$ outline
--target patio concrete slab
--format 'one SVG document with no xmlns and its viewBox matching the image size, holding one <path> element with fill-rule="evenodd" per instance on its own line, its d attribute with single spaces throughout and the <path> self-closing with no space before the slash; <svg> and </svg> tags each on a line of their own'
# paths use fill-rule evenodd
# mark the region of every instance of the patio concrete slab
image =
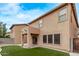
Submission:
<svg viewBox="0 0 79 59">
<path fill-rule="evenodd" d="M 79 56 L 79 53 L 70 53 L 70 56 Z"/>
<path fill-rule="evenodd" d="M 1 53 L 0 56 L 2 56 Z"/>
</svg>

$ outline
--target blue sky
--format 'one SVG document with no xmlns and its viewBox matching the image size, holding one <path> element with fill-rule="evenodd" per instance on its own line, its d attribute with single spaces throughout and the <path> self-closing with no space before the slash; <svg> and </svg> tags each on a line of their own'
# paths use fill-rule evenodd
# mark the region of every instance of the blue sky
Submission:
<svg viewBox="0 0 79 59">
<path fill-rule="evenodd" d="M 1 21 L 7 24 L 8 31 L 9 29 L 10 28 L 12 24 L 26 23 L 30 22 L 36 18 L 42 15 L 43 14 L 44 14 L 52 9 L 53 9 L 58 5 L 60 4 L 52 3 L 16 3 L 12 4 L 14 3 L 8 3 L 10 4 L 6 3 L 2 4 L 4 3 L 0 3 L 0 21 Z M 79 13 L 79 4 L 76 4 L 77 12 Z M 77 15 L 79 16 L 79 14 Z"/>
</svg>

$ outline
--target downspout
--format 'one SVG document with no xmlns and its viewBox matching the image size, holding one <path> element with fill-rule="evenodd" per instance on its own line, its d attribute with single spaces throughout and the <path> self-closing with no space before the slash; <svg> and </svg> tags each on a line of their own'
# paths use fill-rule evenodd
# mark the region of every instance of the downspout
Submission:
<svg viewBox="0 0 79 59">
<path fill-rule="evenodd" d="M 69 26 L 70 38 L 69 42 L 70 40 L 70 52 L 74 51 L 73 50 L 73 38 L 71 37 L 72 33 L 71 29 L 72 25 L 71 27 L 72 15 L 72 6 L 71 4 L 71 9 L 70 16 L 70 20 L 69 23 L 70 21 Z"/>
</svg>

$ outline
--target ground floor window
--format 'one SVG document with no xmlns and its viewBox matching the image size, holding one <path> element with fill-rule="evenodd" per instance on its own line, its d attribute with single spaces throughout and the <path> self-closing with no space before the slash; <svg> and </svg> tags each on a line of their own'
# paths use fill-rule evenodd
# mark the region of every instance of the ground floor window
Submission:
<svg viewBox="0 0 79 59">
<path fill-rule="evenodd" d="M 54 34 L 54 44 L 60 44 L 60 34 Z"/>
<path fill-rule="evenodd" d="M 52 34 L 50 35 L 48 35 L 48 43 L 53 43 L 52 40 L 53 42 Z"/>
<path fill-rule="evenodd" d="M 60 44 L 60 34 L 53 34 L 55 35 L 51 34 L 47 34 L 49 35 L 43 35 L 43 43 L 51 43 L 56 44 Z"/>
<path fill-rule="evenodd" d="M 43 35 L 43 43 L 47 43 L 47 35 Z"/>
</svg>

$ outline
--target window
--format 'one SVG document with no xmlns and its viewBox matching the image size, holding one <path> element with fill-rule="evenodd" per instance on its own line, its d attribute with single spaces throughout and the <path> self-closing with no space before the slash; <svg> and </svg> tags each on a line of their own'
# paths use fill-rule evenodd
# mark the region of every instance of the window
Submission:
<svg viewBox="0 0 79 59">
<path fill-rule="evenodd" d="M 42 27 L 43 25 L 43 21 L 41 19 L 39 22 L 39 27 Z"/>
<path fill-rule="evenodd" d="M 52 43 L 54 42 L 54 44 L 60 44 L 60 34 L 53 34 L 55 35 L 50 34 L 48 35 L 43 35 L 43 43 L 49 43 L 47 44 Z"/>
<path fill-rule="evenodd" d="M 47 35 L 43 35 L 43 43 L 47 43 Z"/>
<path fill-rule="evenodd" d="M 54 34 L 54 44 L 60 44 L 60 34 Z"/>
<path fill-rule="evenodd" d="M 67 8 L 66 7 L 62 9 L 59 13 L 59 22 L 65 21 L 67 18 Z"/>
<path fill-rule="evenodd" d="M 48 35 L 48 43 L 52 43 L 53 39 L 52 41 L 52 35 Z"/>
</svg>

